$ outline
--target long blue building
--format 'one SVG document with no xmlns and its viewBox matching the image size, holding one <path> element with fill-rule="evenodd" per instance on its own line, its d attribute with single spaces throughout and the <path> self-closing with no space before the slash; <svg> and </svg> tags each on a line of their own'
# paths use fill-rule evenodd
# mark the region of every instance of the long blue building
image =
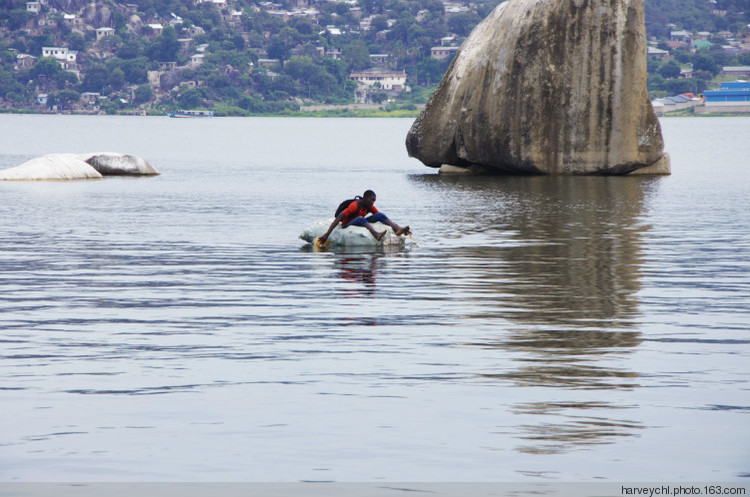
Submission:
<svg viewBox="0 0 750 497">
<path fill-rule="evenodd" d="M 705 102 L 706 106 L 717 105 L 750 105 L 750 81 L 738 81 L 722 83 L 721 89 L 704 91 Z"/>
</svg>

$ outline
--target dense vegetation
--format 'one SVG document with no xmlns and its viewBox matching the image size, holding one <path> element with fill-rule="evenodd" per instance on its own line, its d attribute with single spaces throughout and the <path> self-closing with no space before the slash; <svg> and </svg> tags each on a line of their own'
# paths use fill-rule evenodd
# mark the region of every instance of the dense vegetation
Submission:
<svg viewBox="0 0 750 497">
<path fill-rule="evenodd" d="M 446 5 L 439 0 L 367 0 L 312 3 L 318 15 L 285 16 L 300 0 L 278 0 L 274 3 L 230 0 L 228 7 L 190 0 L 127 0 L 137 6 L 137 13 L 129 12 L 125 2 L 102 0 L 93 5 L 81 0 L 49 0 L 39 15 L 26 11 L 26 0 L 0 0 L 0 69 L 0 106 L 42 109 L 37 102 L 38 93 L 48 94 L 46 107 L 64 109 L 79 105 L 81 95 L 87 91 L 108 97 L 95 103 L 106 112 L 122 112 L 135 109 L 213 108 L 217 114 L 275 113 L 296 110 L 307 103 L 352 104 L 356 85 L 349 73 L 374 66 L 370 54 L 387 54 L 386 67 L 406 71 L 411 91 L 402 93 L 388 108 L 414 108 L 414 103 L 424 102 L 451 62 L 430 58 L 431 47 L 442 44 L 459 45 L 473 27 L 497 5 L 497 0 L 478 1 L 446 13 Z M 722 49 L 730 35 L 717 35 L 724 30 L 736 37 L 746 36 L 750 13 L 746 0 L 646 0 L 647 33 L 673 54 L 672 60 L 649 59 L 649 90 L 655 95 L 704 90 L 726 65 L 750 65 L 750 54 L 731 54 Z M 671 29 L 711 32 L 711 46 L 693 52 L 690 46 L 674 48 L 667 45 Z M 77 52 L 77 69 L 81 79 L 55 59 L 42 56 L 42 47 L 66 47 Z M 177 68 L 164 69 L 157 84 L 148 81 L 149 71 L 157 71 L 164 62 L 176 62 Z M 114 27 L 114 34 L 98 40 L 94 28 Z M 18 54 L 36 56 L 33 65 L 19 66 Z M 79 15 L 83 25 L 72 25 L 64 19 L 65 12 Z M 372 101 L 381 102 L 396 96 L 384 92 L 371 95 Z M 693 65 L 693 78 L 679 79 L 680 70 Z M 190 65 L 190 56 L 203 53 L 203 63 Z M 156 35 L 149 23 L 163 23 L 163 33 Z M 37 25 L 40 14 L 49 19 L 45 26 Z M 276 59 L 276 64 L 260 59 Z"/>
</svg>

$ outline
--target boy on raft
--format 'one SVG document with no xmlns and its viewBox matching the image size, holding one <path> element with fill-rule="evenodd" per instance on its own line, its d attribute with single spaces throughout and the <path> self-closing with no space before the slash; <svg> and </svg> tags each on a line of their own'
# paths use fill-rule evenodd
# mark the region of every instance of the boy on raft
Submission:
<svg viewBox="0 0 750 497">
<path fill-rule="evenodd" d="M 361 198 L 354 200 L 342 211 L 337 216 L 328 229 L 326 233 L 319 237 L 320 243 L 325 243 L 331 233 L 340 222 L 344 230 L 349 226 L 362 226 L 368 229 L 378 241 L 386 235 L 387 231 L 377 232 L 371 223 L 378 222 L 384 223 L 392 228 L 396 235 L 406 235 L 410 234 L 410 230 L 408 226 L 400 227 L 377 209 L 374 205 L 376 198 L 375 193 L 371 190 L 366 190 Z M 370 212 L 372 215 L 365 217 Z"/>
</svg>

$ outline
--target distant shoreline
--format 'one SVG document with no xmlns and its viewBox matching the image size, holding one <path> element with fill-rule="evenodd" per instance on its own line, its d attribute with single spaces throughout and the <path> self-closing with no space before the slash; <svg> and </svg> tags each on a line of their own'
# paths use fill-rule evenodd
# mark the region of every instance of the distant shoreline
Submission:
<svg viewBox="0 0 750 497">
<path fill-rule="evenodd" d="M 356 109 L 352 110 L 346 109 L 328 109 L 326 110 L 302 110 L 298 112 L 253 114 L 243 115 L 215 115 L 210 118 L 196 118 L 198 119 L 227 118 L 282 117 L 300 118 L 307 117 L 356 118 L 417 118 L 422 110 L 411 110 L 399 109 L 393 110 L 371 109 Z M 65 115 L 143 117 L 167 117 L 166 113 L 146 113 L 142 114 L 128 113 L 116 113 L 112 114 L 87 112 L 42 112 L 31 110 L 13 109 L 15 110 L 1 109 L 0 114 L 39 115 Z"/>
<path fill-rule="evenodd" d="M 270 117 L 308 118 L 416 118 L 421 113 L 421 109 L 413 110 L 402 109 L 388 110 L 381 108 L 359 108 L 343 107 L 309 110 L 301 110 L 297 112 L 238 115 L 216 115 L 212 118 L 247 118 Z M 116 113 L 112 114 L 88 112 L 42 112 L 31 109 L 0 109 L 0 114 L 37 115 L 63 115 L 96 116 L 148 117 L 167 117 L 166 113 Z M 750 112 L 736 113 L 705 113 L 699 114 L 693 113 L 691 108 L 683 111 L 677 111 L 660 115 L 659 118 L 691 117 L 701 118 L 720 117 L 750 117 Z"/>
</svg>

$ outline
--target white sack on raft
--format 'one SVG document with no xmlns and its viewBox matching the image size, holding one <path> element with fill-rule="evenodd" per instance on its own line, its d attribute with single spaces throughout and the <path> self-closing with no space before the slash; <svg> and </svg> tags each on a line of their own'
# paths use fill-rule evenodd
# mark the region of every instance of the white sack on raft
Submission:
<svg viewBox="0 0 750 497">
<path fill-rule="evenodd" d="M 405 245 L 406 236 L 397 236 L 393 231 L 391 227 L 381 223 L 373 223 L 372 225 L 376 231 L 381 232 L 384 230 L 388 233 L 378 242 L 366 227 L 352 226 L 342 229 L 340 224 L 334 228 L 328 238 L 328 246 L 353 247 L 399 246 Z M 307 242 L 312 244 L 316 238 L 322 236 L 326 232 L 335 218 L 315 222 L 312 226 L 306 229 L 300 234 L 299 238 Z"/>
</svg>

